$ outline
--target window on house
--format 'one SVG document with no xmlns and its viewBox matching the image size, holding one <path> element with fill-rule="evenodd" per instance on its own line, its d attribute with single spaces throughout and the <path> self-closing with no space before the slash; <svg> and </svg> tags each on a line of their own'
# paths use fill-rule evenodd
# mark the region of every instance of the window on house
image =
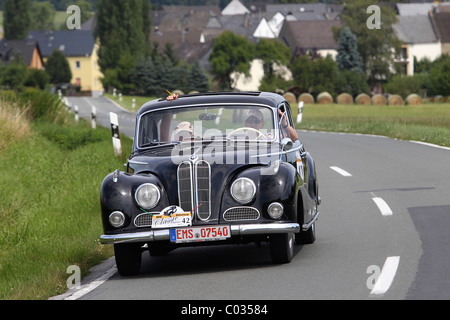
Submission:
<svg viewBox="0 0 450 320">
<path fill-rule="evenodd" d="M 79 61 L 75 61 L 75 68 L 77 69 L 81 69 L 81 62 Z"/>
</svg>

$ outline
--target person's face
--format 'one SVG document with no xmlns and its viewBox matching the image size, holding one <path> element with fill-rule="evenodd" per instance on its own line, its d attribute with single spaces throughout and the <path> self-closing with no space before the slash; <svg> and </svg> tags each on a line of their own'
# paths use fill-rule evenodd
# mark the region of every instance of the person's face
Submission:
<svg viewBox="0 0 450 320">
<path fill-rule="evenodd" d="M 253 116 L 245 120 L 245 126 L 260 130 L 261 129 L 264 127 L 264 121 L 259 120 L 257 117 L 253 117 Z"/>
</svg>

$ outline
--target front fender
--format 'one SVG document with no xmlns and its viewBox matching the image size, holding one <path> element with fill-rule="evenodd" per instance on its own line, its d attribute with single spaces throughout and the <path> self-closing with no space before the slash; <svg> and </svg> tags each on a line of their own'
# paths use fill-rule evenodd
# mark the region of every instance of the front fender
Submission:
<svg viewBox="0 0 450 320">
<path fill-rule="evenodd" d="M 151 209 L 152 212 L 158 212 L 169 206 L 168 196 L 160 180 L 155 176 L 151 174 L 139 174 L 133 175 L 117 171 L 106 176 L 102 183 L 100 193 L 101 211 L 104 233 L 121 233 L 136 230 L 133 222 L 137 215 L 144 213 L 137 203 L 134 196 L 137 188 L 144 183 L 153 183 L 158 187 L 161 195 L 159 202 L 155 208 Z M 110 214 L 115 211 L 120 211 L 125 215 L 126 219 L 124 226 L 120 228 L 115 228 L 111 226 L 108 220 Z"/>
</svg>

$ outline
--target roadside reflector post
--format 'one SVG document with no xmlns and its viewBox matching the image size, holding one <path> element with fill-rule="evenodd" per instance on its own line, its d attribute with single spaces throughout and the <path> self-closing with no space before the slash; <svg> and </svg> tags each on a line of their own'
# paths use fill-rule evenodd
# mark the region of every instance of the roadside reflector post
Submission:
<svg viewBox="0 0 450 320">
<path fill-rule="evenodd" d="M 92 129 L 96 129 L 96 107 L 94 106 L 92 106 L 91 113 L 91 127 Z"/>
<path fill-rule="evenodd" d="M 302 101 L 300 101 L 298 107 L 297 123 L 301 123 L 302 121 L 302 117 L 304 102 Z"/>
<path fill-rule="evenodd" d="M 132 100 L 132 109 L 134 110 L 136 107 L 136 100 L 134 97 Z"/>
<path fill-rule="evenodd" d="M 77 105 L 75 105 L 74 108 L 75 117 L 75 121 L 78 122 L 79 120 L 79 109 Z"/>
<path fill-rule="evenodd" d="M 113 143 L 114 153 L 117 157 L 122 155 L 122 151 L 120 138 L 119 131 L 119 126 L 118 117 L 116 113 L 110 112 L 110 119 L 112 134 L 112 139 Z"/>
</svg>

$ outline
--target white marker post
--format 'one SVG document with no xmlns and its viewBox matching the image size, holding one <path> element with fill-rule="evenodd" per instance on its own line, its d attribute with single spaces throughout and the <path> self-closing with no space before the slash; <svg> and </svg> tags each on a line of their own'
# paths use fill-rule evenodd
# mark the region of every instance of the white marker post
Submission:
<svg viewBox="0 0 450 320">
<path fill-rule="evenodd" d="M 92 106 L 91 115 L 91 127 L 92 129 L 96 129 L 96 107 L 94 106 Z"/>
<path fill-rule="evenodd" d="M 122 152 L 120 137 L 119 132 L 119 126 L 118 117 L 116 113 L 110 112 L 110 120 L 112 132 L 112 139 L 113 143 L 114 153 L 117 156 L 121 156 Z"/>
<path fill-rule="evenodd" d="M 134 97 L 132 100 L 132 109 L 134 110 L 136 107 L 136 100 Z"/>
<path fill-rule="evenodd" d="M 75 121 L 78 122 L 79 120 L 79 109 L 77 105 L 75 105 L 74 108 L 75 117 Z"/>
<path fill-rule="evenodd" d="M 300 103 L 299 101 L 298 112 L 297 119 L 297 123 L 301 123 L 302 121 L 302 115 L 304 103 L 302 100 Z"/>
</svg>

